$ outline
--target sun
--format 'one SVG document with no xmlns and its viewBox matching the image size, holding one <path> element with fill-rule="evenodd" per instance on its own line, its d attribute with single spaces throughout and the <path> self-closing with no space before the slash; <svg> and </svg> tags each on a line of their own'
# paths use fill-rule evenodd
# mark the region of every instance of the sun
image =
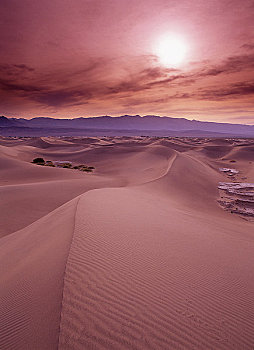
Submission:
<svg viewBox="0 0 254 350">
<path fill-rule="evenodd" d="M 161 64 L 168 67 L 176 67 L 184 63 L 185 59 L 186 59 L 187 49 L 187 45 L 185 41 L 182 37 L 175 35 L 167 35 L 160 37 L 157 41 L 155 47 L 155 53 L 158 57 Z"/>
</svg>

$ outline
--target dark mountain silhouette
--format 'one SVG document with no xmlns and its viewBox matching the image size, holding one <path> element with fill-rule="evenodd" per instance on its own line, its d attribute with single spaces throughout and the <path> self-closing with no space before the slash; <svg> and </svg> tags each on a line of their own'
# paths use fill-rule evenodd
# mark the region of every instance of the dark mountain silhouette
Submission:
<svg viewBox="0 0 254 350">
<path fill-rule="evenodd" d="M 215 137 L 219 136 L 224 137 L 254 137 L 254 125 L 232 124 L 227 123 L 205 122 L 194 120 L 190 120 L 183 118 L 176 118 L 147 115 L 142 117 L 138 115 L 131 116 L 129 115 L 124 115 L 119 117 L 104 116 L 88 118 L 62 119 L 58 119 L 45 117 L 41 117 L 30 119 L 0 117 L 0 135 L 21 136 L 28 136 L 67 135 L 71 136 L 108 135 L 112 136 L 117 135 L 124 135 L 173 136 L 180 136 Z"/>
<path fill-rule="evenodd" d="M 0 116 L 0 127 L 16 127 L 14 126 L 20 127 L 18 126 L 22 127 L 24 125 L 22 121 L 18 119 L 14 118 L 8 118 L 4 116 Z"/>
</svg>

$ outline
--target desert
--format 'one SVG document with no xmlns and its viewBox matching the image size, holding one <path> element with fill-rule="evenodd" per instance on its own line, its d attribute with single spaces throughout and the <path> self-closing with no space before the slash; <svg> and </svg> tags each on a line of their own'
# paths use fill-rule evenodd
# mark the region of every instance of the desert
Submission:
<svg viewBox="0 0 254 350">
<path fill-rule="evenodd" d="M 254 0 L 0 0 L 0 308 L 0 350 L 254 350 Z"/>
<path fill-rule="evenodd" d="M 0 136 L 0 273 L 1 279 L 0 350 L 97 349 L 210 349 L 214 350 L 253 349 L 254 339 L 254 272 L 253 237 L 254 205 L 254 139 L 224 138 L 121 136 L 117 137 L 10 137 Z M 36 164 L 32 161 L 38 157 L 51 163 Z M 90 167 L 92 171 L 80 171 L 79 165 Z"/>
</svg>

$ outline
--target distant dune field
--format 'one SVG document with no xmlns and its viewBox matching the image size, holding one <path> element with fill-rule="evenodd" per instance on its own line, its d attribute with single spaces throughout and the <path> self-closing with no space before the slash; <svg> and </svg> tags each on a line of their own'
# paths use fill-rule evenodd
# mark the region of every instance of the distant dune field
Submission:
<svg viewBox="0 0 254 350">
<path fill-rule="evenodd" d="M 0 350 L 9 350 L 159 349 L 198 350 L 254 350 L 254 224 L 254 143 L 253 139 L 127 137 L 70 137 L 14 138 L 0 137 L 0 325 Z M 83 164 L 95 168 L 90 172 L 54 166 L 37 165 L 30 162 L 35 158 L 53 161 L 69 161 L 73 167 Z"/>
</svg>

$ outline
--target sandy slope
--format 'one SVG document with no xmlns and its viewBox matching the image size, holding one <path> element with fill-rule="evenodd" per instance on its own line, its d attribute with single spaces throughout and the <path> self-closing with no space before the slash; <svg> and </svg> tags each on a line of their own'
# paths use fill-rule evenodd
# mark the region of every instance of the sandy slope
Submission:
<svg viewBox="0 0 254 350">
<path fill-rule="evenodd" d="M 1 295 L 0 314 L 0 349 L 6 350 L 15 349 L 57 349 L 61 306 L 64 272 L 74 227 L 75 211 L 78 199 L 75 199 L 67 204 L 22 230 L 9 235 L 1 239 L 0 254 Z"/>
<path fill-rule="evenodd" d="M 254 339 L 254 254 L 253 223 L 221 209 L 217 202 L 218 196 L 217 183 L 226 179 L 217 169 L 221 166 L 233 166 L 240 171 L 239 176 L 253 182 L 253 166 L 252 141 L 181 139 L 134 138 L 68 139 L 43 138 L 18 140 L 1 139 L 0 195 L 2 231 L 6 236 L 0 240 L 1 309 L 0 316 L 0 349 L 213 349 L 253 349 Z M 48 168 L 32 165 L 28 161 L 36 156 L 43 156 L 48 159 L 67 159 L 77 163 L 86 162 L 97 167 L 94 174 L 84 174 L 73 170 Z M 24 228 L 12 234 L 18 228 Z"/>
<path fill-rule="evenodd" d="M 163 199 L 136 189 L 111 189 L 92 191 L 82 197 L 78 205 L 74 234 L 67 266 L 64 290 L 59 349 L 66 349 L 187 349 L 250 349 L 254 342 L 253 267 L 254 262 L 253 253 L 254 244 L 253 237 L 247 234 L 241 225 L 230 224 L 226 221 L 215 222 L 213 217 L 208 215 L 194 215 L 175 208 L 174 201 Z"/>
</svg>

